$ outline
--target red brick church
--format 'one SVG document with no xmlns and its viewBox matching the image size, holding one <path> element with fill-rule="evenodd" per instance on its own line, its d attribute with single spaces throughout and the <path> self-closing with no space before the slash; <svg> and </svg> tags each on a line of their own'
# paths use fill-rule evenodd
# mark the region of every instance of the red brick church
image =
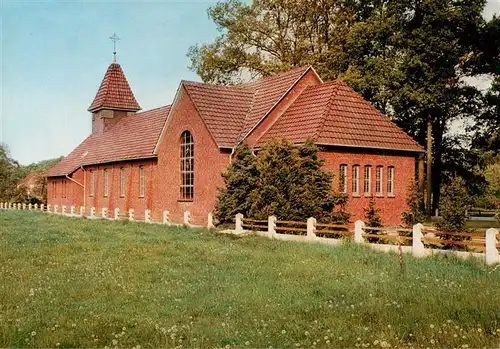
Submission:
<svg viewBox="0 0 500 349">
<path fill-rule="evenodd" d="M 424 151 L 416 142 L 342 81 L 323 81 L 312 67 L 303 67 L 253 82 L 234 86 L 223 86 L 181 81 L 172 104 L 152 110 L 142 111 L 119 64 L 112 62 L 106 73 L 95 98 L 88 109 L 92 118 L 92 133 L 72 152 L 47 172 L 48 182 L 48 205 L 85 206 L 87 213 L 92 206 L 98 213 L 103 206 L 111 213 L 117 206 L 123 213 L 133 208 L 137 217 L 143 216 L 146 209 L 150 209 L 154 220 L 161 220 L 163 210 L 169 210 L 172 221 L 182 222 L 183 212 L 189 210 L 195 224 L 206 224 L 207 214 L 214 209 L 218 187 L 224 185 L 220 174 L 227 169 L 235 146 L 245 142 L 257 148 L 272 138 L 284 137 L 298 144 L 311 137 L 321 148 L 321 157 L 326 160 L 326 168 L 335 173 L 334 186 L 350 195 L 347 210 L 353 214 L 353 220 L 363 217 L 370 196 L 375 196 L 384 224 L 399 224 L 401 211 L 405 209 L 408 188 L 415 180 L 416 159 Z"/>
</svg>

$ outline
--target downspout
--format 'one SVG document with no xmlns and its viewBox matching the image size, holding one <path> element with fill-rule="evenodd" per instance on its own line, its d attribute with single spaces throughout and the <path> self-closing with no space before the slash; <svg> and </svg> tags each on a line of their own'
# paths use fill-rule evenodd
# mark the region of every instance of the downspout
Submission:
<svg viewBox="0 0 500 349">
<path fill-rule="evenodd" d="M 83 187 L 84 191 L 84 208 L 85 206 L 85 185 L 80 183 L 80 182 L 77 181 L 70 177 L 66 174 L 65 177 L 71 181 L 82 187 Z M 85 182 L 85 170 L 84 172 L 84 184 Z M 83 168 L 82 169 L 83 171 Z"/>
<path fill-rule="evenodd" d="M 229 164 L 233 163 L 232 162 L 232 156 L 234 155 L 235 151 L 235 147 L 233 147 L 229 157 Z"/>
</svg>

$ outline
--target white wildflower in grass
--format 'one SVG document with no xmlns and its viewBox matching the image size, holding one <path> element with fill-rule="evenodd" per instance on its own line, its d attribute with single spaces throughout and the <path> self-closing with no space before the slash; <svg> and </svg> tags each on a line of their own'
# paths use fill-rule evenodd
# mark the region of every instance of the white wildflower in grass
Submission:
<svg viewBox="0 0 500 349">
<path fill-rule="evenodd" d="M 307 332 L 306 330 L 304 334 L 306 335 L 304 336 L 306 336 L 310 335 L 309 334 L 308 330 Z"/>
<path fill-rule="evenodd" d="M 281 332 L 282 334 L 286 334 L 286 330 L 283 329 Z"/>
<path fill-rule="evenodd" d="M 118 341 L 115 339 L 113 339 L 112 342 L 113 345 L 117 345 Z"/>
<path fill-rule="evenodd" d="M 36 331 L 32 331 L 31 334 L 32 337 L 36 336 Z"/>
<path fill-rule="evenodd" d="M 430 328 L 433 329 L 435 326 L 432 324 L 430 324 Z"/>
<path fill-rule="evenodd" d="M 249 346 L 250 344 L 249 340 L 248 342 L 247 340 L 245 343 L 246 346 Z"/>
<path fill-rule="evenodd" d="M 430 342 L 431 344 L 435 344 L 435 340 L 433 339 L 431 339 Z"/>
<path fill-rule="evenodd" d="M 483 329 L 479 328 L 477 329 L 480 334 L 482 331 L 482 330 Z"/>
</svg>

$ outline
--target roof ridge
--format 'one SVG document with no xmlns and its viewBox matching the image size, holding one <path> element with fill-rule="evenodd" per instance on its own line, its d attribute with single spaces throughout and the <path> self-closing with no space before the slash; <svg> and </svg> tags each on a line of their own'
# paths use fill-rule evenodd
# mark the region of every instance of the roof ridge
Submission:
<svg viewBox="0 0 500 349">
<path fill-rule="evenodd" d="M 245 130 L 249 115 L 253 109 L 255 102 L 257 92 L 258 94 L 259 89 L 257 87 L 253 93 L 252 100 L 249 108 L 246 114 L 245 113 L 245 118 L 244 118 L 242 127 L 236 139 L 236 145 L 243 141 L 244 137 L 242 137 L 243 131 Z"/>
<path fill-rule="evenodd" d="M 169 107 L 170 106 L 172 105 L 170 104 L 162 106 L 161 106 L 146 110 L 142 110 L 139 112 L 138 112 L 131 116 L 134 116 L 149 112 L 160 109 Z"/>
<path fill-rule="evenodd" d="M 260 124 L 269 114 L 288 94 L 297 84 L 307 73 L 311 68 L 309 65 L 295 80 L 294 80 L 284 93 L 265 113 L 257 122 L 246 134 L 243 138 L 244 139 L 250 135 L 254 129 L 256 129 Z M 300 68 L 297 68 L 293 70 L 297 70 Z"/>
<path fill-rule="evenodd" d="M 340 89 L 339 90 L 339 85 L 340 85 L 338 81 L 333 81 L 330 83 L 332 86 L 332 92 L 330 93 L 330 97 L 325 108 L 325 109 L 322 114 L 322 119 L 318 126 L 318 127 L 313 137 L 313 139 L 315 139 L 320 136 L 322 130 L 324 126 L 329 113 L 331 107 L 334 103 L 336 97 Z"/>
</svg>

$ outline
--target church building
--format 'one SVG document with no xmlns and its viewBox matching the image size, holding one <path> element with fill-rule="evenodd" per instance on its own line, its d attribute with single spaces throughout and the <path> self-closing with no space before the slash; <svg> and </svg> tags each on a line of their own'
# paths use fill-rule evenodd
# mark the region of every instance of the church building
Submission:
<svg viewBox="0 0 500 349">
<path fill-rule="evenodd" d="M 46 173 L 48 180 L 48 205 L 84 206 L 87 214 L 92 206 L 99 213 L 101 208 L 107 207 L 109 212 L 118 207 L 122 213 L 134 208 L 136 218 L 143 217 L 146 209 L 151 210 L 153 220 L 161 220 L 163 211 L 168 209 L 172 221 L 181 223 L 184 211 L 190 211 L 194 224 L 206 224 L 208 213 L 214 210 L 218 188 L 223 186 L 222 175 L 231 161 L 233 152 L 237 144 L 246 143 L 257 148 L 273 138 L 285 137 L 297 145 L 311 138 L 321 149 L 320 156 L 326 161 L 324 167 L 335 174 L 333 187 L 348 194 L 347 211 L 352 214 L 351 220 L 363 219 L 370 197 L 374 197 L 384 225 L 400 225 L 401 213 L 405 208 L 408 191 L 416 176 L 416 161 L 424 151 L 413 139 L 342 81 L 323 81 L 312 67 L 301 67 L 253 82 L 232 86 L 215 85 L 186 81 L 181 81 L 172 104 L 142 112 L 119 63 L 112 63 L 105 74 L 99 89 L 88 110 L 91 114 L 92 133 L 68 155 Z"/>
</svg>

